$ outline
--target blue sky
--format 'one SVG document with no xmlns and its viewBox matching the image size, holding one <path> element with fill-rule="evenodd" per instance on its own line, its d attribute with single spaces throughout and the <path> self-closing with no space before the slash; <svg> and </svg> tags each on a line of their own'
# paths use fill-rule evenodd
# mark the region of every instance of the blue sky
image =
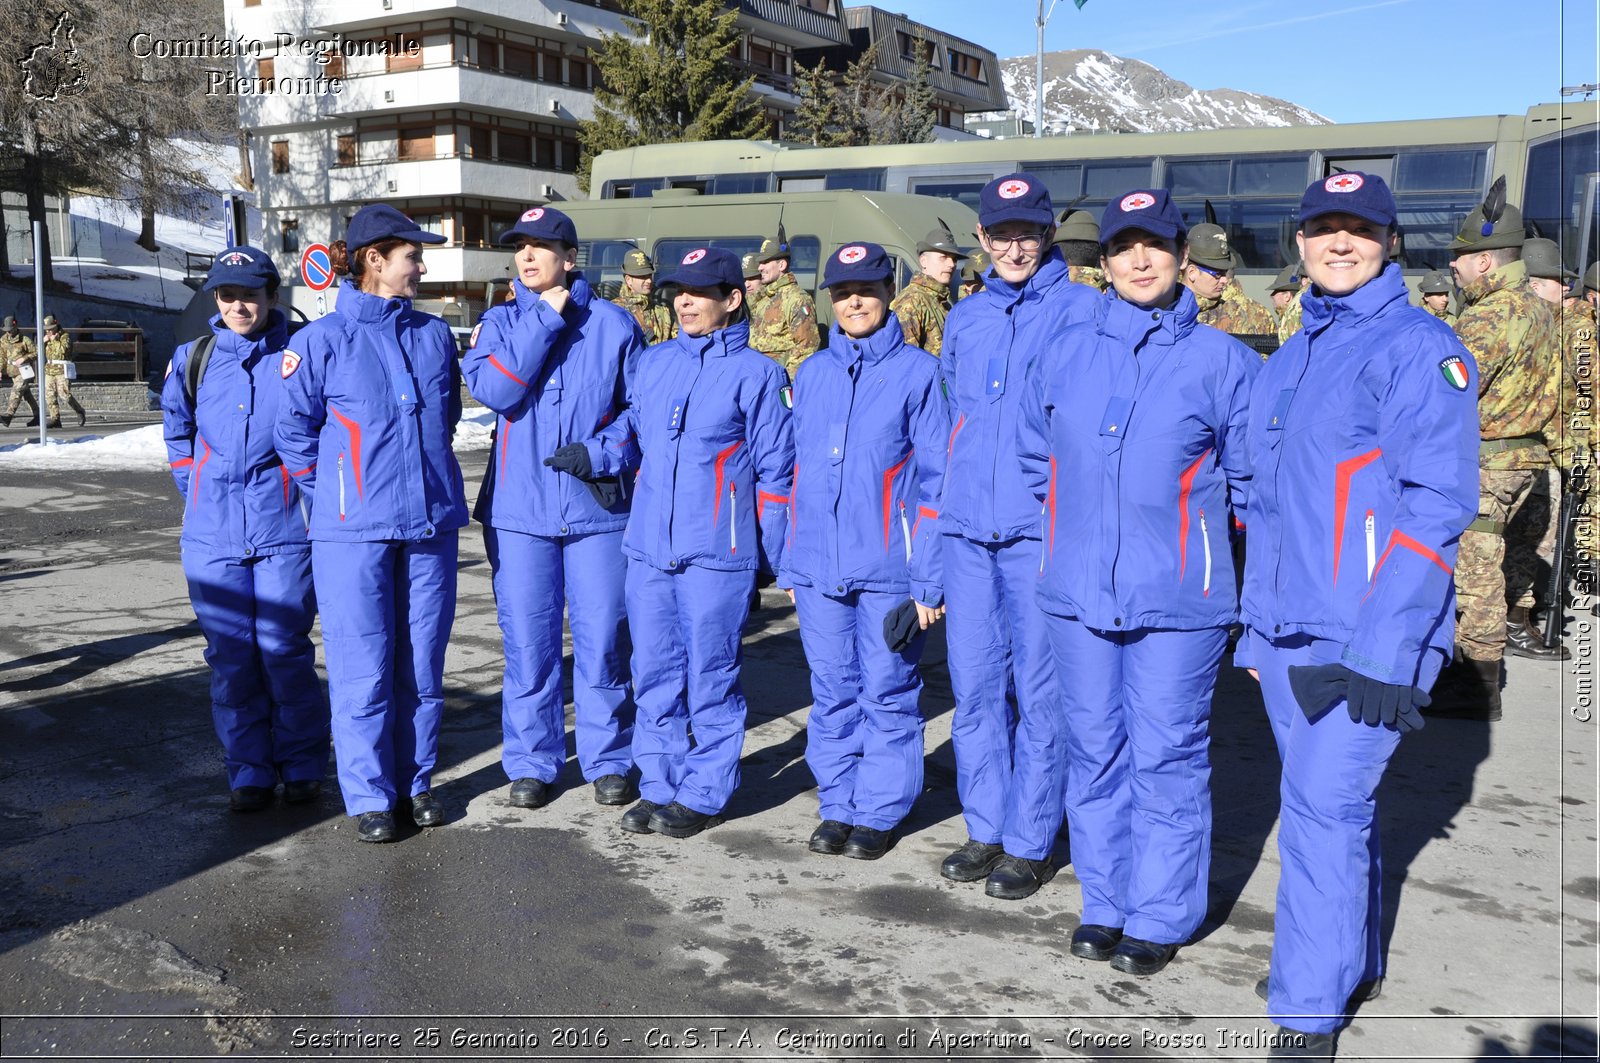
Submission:
<svg viewBox="0 0 1600 1063">
<path fill-rule="evenodd" d="M 1090 0 L 1081 11 L 1069 0 L 1058 0 L 1045 30 L 1045 51 L 1091 48 L 1145 61 L 1199 89 L 1232 88 L 1288 99 L 1341 123 L 1523 112 L 1535 103 L 1558 102 L 1562 86 L 1597 82 L 1597 4 L 1592 0 L 1357 0 L 1347 4 L 1287 4 L 1279 0 L 1241 0 L 1235 4 L 1190 0 Z M 1037 0 L 875 0 L 877 5 L 986 45 L 1003 58 L 1035 52 Z"/>
</svg>

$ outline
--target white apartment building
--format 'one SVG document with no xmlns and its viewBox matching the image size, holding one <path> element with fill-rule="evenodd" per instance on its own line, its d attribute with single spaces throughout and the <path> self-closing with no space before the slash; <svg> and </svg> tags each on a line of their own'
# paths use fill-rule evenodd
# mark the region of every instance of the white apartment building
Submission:
<svg viewBox="0 0 1600 1063">
<path fill-rule="evenodd" d="M 614 0 L 224 0 L 228 36 L 243 45 L 232 61 L 232 79 L 217 78 L 215 88 L 236 93 L 263 230 L 248 237 L 272 253 L 285 277 L 297 276 L 302 248 L 341 238 L 348 218 L 365 202 L 391 202 L 449 242 L 426 252 L 428 272 L 419 297 L 433 310 L 469 323 L 483 307 L 488 282 L 507 276 L 508 254 L 492 241 L 531 205 L 579 198 L 577 122 L 593 116 L 597 70 L 592 57 L 602 32 L 628 32 Z M 753 75 L 775 136 L 797 101 L 792 92 L 794 51 L 846 43 L 840 0 L 730 0 L 739 10 L 738 66 Z"/>
</svg>

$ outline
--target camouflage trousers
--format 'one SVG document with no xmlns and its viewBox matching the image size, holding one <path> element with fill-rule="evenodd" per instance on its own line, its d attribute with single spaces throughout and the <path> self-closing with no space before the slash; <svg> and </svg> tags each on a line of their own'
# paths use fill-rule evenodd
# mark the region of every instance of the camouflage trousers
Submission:
<svg viewBox="0 0 1600 1063">
<path fill-rule="evenodd" d="M 31 380 L 16 379 L 12 381 L 10 398 L 3 415 L 9 417 L 13 416 L 21 403 L 26 402 L 36 418 L 38 414 L 38 405 L 34 397 Z"/>
<path fill-rule="evenodd" d="M 1553 562 L 1561 498 L 1560 472 L 1553 468 L 1531 470 L 1532 479 L 1526 497 L 1506 524 L 1504 569 L 1506 580 L 1506 607 L 1530 608 L 1546 604 L 1547 592 Z"/>
<path fill-rule="evenodd" d="M 81 412 L 81 406 L 71 394 L 69 382 L 64 375 L 47 375 L 45 379 L 44 394 L 48 409 L 49 419 L 59 419 L 63 402 L 76 412 Z"/>
<path fill-rule="evenodd" d="M 1455 571 L 1458 616 L 1457 639 L 1467 657 L 1480 661 L 1501 661 L 1506 637 L 1506 602 L 1520 600 L 1523 590 L 1508 580 L 1506 529 L 1530 492 L 1537 470 L 1481 470 L 1477 522 L 1462 534 Z"/>
</svg>

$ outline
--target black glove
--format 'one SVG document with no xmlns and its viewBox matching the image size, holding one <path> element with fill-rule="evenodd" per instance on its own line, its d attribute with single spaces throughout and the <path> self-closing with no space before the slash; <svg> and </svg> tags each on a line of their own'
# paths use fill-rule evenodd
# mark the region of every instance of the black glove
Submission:
<svg viewBox="0 0 1600 1063">
<path fill-rule="evenodd" d="M 585 485 L 598 504 L 603 508 L 610 509 L 622 495 L 620 481 L 614 477 L 605 477 L 599 479 L 586 481 Z"/>
<path fill-rule="evenodd" d="M 1418 708 L 1430 704 L 1431 698 L 1420 689 L 1407 685 L 1386 684 L 1354 672 L 1339 663 L 1316 666 L 1291 666 L 1288 670 L 1289 682 L 1297 702 L 1309 720 L 1315 720 L 1342 696 L 1347 700 L 1347 708 L 1351 721 L 1376 726 L 1380 723 L 1405 733 L 1421 729 L 1425 724 Z"/>
<path fill-rule="evenodd" d="M 559 448 L 552 456 L 545 458 L 543 464 L 585 480 L 591 479 L 594 472 L 587 448 L 582 443 L 573 443 Z"/>
<path fill-rule="evenodd" d="M 907 648 L 921 629 L 915 601 L 908 598 L 886 615 L 883 625 L 883 634 L 886 643 L 891 652 L 900 653 Z"/>
</svg>

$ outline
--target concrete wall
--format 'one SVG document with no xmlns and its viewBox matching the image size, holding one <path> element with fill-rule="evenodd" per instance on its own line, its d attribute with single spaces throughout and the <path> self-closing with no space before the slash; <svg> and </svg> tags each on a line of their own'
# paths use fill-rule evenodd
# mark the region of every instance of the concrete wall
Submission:
<svg viewBox="0 0 1600 1063">
<path fill-rule="evenodd" d="M 143 305 L 67 293 L 46 293 L 45 313 L 56 315 L 66 327 L 76 327 L 85 320 L 96 319 L 131 321 L 144 330 L 147 357 L 162 365 L 174 347 L 174 330 L 179 314 L 179 310 L 163 310 Z M 36 315 L 33 288 L 0 284 L 0 316 L 15 315 L 23 329 L 31 332 Z"/>
</svg>

